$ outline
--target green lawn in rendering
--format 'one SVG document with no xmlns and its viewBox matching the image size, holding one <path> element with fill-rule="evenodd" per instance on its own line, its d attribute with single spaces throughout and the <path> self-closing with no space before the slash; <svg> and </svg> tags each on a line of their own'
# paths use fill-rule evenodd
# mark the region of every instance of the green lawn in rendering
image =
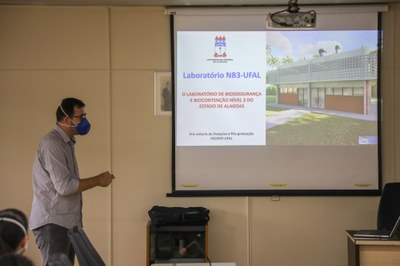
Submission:
<svg viewBox="0 0 400 266">
<path fill-rule="evenodd" d="M 367 121 L 348 118 L 338 117 L 322 114 L 311 113 L 267 130 L 267 143 L 270 145 L 358 145 L 358 136 L 377 136 L 377 130 L 376 121 Z M 280 110 L 267 110 L 267 115 Z"/>
</svg>

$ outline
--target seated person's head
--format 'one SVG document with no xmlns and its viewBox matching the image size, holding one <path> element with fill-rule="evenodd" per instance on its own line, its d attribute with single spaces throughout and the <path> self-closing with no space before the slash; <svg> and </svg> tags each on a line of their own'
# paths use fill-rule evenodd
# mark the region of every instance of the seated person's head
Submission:
<svg viewBox="0 0 400 266">
<path fill-rule="evenodd" d="M 22 255 L 13 253 L 7 253 L 9 254 L 1 255 L 0 258 L 0 265 L 3 266 L 34 266 L 33 262 L 29 259 Z"/>
<path fill-rule="evenodd" d="M 25 214 L 21 211 L 17 209 L 6 209 L 0 211 L 0 255 L 8 253 L 18 253 L 22 254 L 27 248 L 28 242 L 28 220 Z"/>
<path fill-rule="evenodd" d="M 33 262 L 31 260 L 21 254 L 9 253 L 1 256 L 0 257 L 0 266 L 33 266 Z"/>
</svg>

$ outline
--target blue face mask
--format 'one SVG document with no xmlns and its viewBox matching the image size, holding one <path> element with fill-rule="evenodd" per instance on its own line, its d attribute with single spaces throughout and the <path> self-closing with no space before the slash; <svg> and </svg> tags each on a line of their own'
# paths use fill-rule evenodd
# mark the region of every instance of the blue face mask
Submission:
<svg viewBox="0 0 400 266">
<path fill-rule="evenodd" d="M 76 126 L 69 126 L 71 127 L 75 127 L 79 135 L 86 135 L 90 130 L 91 126 L 89 122 L 86 117 L 83 117 L 78 125 L 72 121 L 72 123 Z M 68 117 L 68 116 L 64 110 L 63 109 L 61 105 L 60 104 L 60 108 L 63 113 Z"/>
<path fill-rule="evenodd" d="M 87 118 L 85 117 L 86 118 L 82 118 L 80 123 L 76 126 L 76 129 L 80 136 L 81 135 L 86 135 L 90 130 L 91 126 Z"/>
</svg>

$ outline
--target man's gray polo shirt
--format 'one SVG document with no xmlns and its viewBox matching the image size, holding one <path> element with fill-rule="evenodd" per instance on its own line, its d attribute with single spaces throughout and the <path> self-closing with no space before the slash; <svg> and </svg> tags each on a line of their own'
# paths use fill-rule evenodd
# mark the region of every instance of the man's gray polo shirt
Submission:
<svg viewBox="0 0 400 266">
<path fill-rule="evenodd" d="M 29 227 L 33 230 L 50 223 L 59 225 L 69 229 L 76 225 L 82 225 L 82 194 L 77 192 L 79 185 L 79 173 L 74 151 L 75 139 L 71 139 L 57 124 L 54 129 L 45 136 L 40 143 L 36 154 L 33 166 L 33 190 L 34 194 L 29 223 Z"/>
</svg>

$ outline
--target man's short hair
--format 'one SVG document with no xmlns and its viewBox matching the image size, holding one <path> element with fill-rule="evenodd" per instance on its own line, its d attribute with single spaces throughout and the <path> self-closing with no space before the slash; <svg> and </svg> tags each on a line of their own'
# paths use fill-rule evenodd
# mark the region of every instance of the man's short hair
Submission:
<svg viewBox="0 0 400 266">
<path fill-rule="evenodd" d="M 72 117 L 74 114 L 74 108 L 76 107 L 80 108 L 85 107 L 85 106 L 84 102 L 78 99 L 74 98 L 64 98 L 61 103 L 58 107 L 56 113 L 56 117 L 57 121 L 61 121 L 63 118 L 67 116 Z"/>
</svg>

